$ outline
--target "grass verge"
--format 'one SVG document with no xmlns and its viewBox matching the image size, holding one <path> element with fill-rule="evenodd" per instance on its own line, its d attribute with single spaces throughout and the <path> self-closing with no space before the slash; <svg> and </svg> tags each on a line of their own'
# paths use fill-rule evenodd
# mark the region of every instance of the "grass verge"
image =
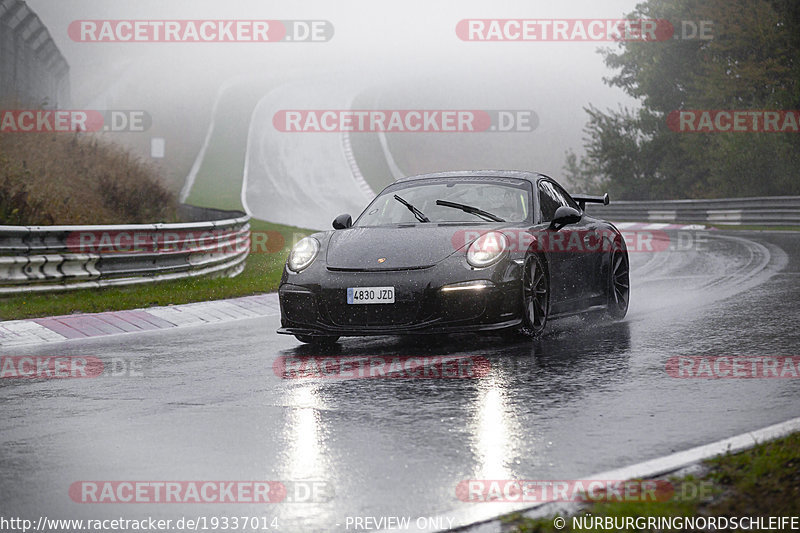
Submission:
<svg viewBox="0 0 800 533">
<path fill-rule="evenodd" d="M 312 231 L 251 219 L 251 231 L 278 231 L 283 235 L 285 244 L 283 251 L 276 253 L 250 253 L 244 271 L 234 278 L 192 278 L 126 287 L 75 290 L 56 293 L 38 294 L 27 293 L 0 297 L 0 319 L 7 320 L 71 314 L 78 312 L 101 312 L 204 301 L 244 296 L 276 290 L 280 279 L 284 262 L 296 234 L 308 234 Z"/>
<path fill-rule="evenodd" d="M 618 522 L 627 517 L 766 517 L 797 517 L 800 513 L 800 433 L 757 445 L 745 452 L 724 455 L 704 462 L 705 474 L 668 479 L 675 491 L 667 501 L 627 502 L 602 502 L 588 504 L 576 517 L 588 516 L 617 518 Z M 580 527 L 584 522 L 573 523 L 572 517 L 566 517 L 566 526 L 559 529 L 554 526 L 554 517 L 546 519 L 528 519 L 516 513 L 501 518 L 507 529 L 521 533 L 596 531 L 600 529 Z M 646 527 L 639 529 L 627 529 L 627 531 L 657 531 Z M 690 531 L 687 529 L 673 529 L 670 531 Z"/>
</svg>

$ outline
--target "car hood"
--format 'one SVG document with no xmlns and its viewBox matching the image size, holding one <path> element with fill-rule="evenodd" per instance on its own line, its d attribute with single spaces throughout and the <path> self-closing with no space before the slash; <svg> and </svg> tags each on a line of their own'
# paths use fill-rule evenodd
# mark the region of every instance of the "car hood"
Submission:
<svg viewBox="0 0 800 533">
<path fill-rule="evenodd" d="M 332 232 L 327 248 L 326 261 L 329 268 L 348 270 L 392 270 L 430 267 L 455 253 L 482 233 L 499 227 L 490 225 L 470 226 L 427 223 L 407 226 L 356 227 Z"/>
</svg>

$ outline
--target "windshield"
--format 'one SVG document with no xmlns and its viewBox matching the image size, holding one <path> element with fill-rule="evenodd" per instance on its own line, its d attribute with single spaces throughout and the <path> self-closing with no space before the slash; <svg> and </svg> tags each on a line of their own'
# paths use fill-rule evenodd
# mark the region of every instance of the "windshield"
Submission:
<svg viewBox="0 0 800 533">
<path fill-rule="evenodd" d="M 527 182 L 512 180 L 496 181 L 482 180 L 468 181 L 463 179 L 453 180 L 444 179 L 431 182 L 413 183 L 388 189 L 379 195 L 354 224 L 359 227 L 411 223 L 424 223 L 453 222 L 476 223 L 492 220 L 516 223 L 528 220 L 530 212 L 530 186 Z"/>
</svg>

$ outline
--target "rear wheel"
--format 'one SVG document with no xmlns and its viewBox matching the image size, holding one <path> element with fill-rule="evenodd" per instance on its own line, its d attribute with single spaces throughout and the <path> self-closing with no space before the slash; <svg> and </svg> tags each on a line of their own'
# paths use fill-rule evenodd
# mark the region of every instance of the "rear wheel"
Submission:
<svg viewBox="0 0 800 533">
<path fill-rule="evenodd" d="M 523 269 L 522 289 L 522 323 L 517 331 L 521 334 L 528 337 L 538 337 L 545 328 L 549 312 L 549 280 L 547 271 L 540 256 L 536 255 L 530 255 L 526 258 Z"/>
<path fill-rule="evenodd" d="M 628 253 L 625 244 L 621 240 L 617 240 L 614 244 L 609 265 L 608 314 L 614 319 L 621 319 L 625 317 L 628 309 L 630 293 L 629 264 Z"/>
<path fill-rule="evenodd" d="M 321 345 L 334 344 L 339 338 L 339 336 L 322 336 L 300 335 L 295 335 L 296 338 L 301 342 L 309 344 Z"/>
</svg>

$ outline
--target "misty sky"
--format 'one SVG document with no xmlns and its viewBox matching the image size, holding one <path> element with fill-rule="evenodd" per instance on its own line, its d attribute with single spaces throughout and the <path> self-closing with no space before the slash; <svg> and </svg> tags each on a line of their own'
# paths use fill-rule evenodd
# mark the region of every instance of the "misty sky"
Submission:
<svg viewBox="0 0 800 533">
<path fill-rule="evenodd" d="M 635 105 L 620 90 L 607 87 L 601 79 L 610 75 L 596 49 L 612 43 L 568 42 L 516 42 L 483 43 L 459 41 L 455 33 L 456 22 L 465 18 L 619 18 L 635 8 L 635 0 L 590 1 L 586 0 L 561 1 L 511 0 L 490 2 L 464 1 L 366 1 L 167 0 L 27 0 L 50 31 L 71 67 L 73 107 L 136 109 L 150 109 L 155 126 L 164 109 L 171 109 L 170 122 L 179 114 L 182 131 L 205 130 L 214 94 L 228 78 L 257 74 L 278 79 L 301 76 L 347 75 L 359 86 L 398 84 L 418 107 L 429 95 L 432 105 L 477 105 L 489 109 L 534 109 L 541 121 L 536 135 L 510 141 L 530 153 L 528 159 L 510 162 L 515 166 L 534 164 L 539 171 L 560 172 L 565 149 L 581 150 L 586 115 L 582 108 L 590 103 L 602 108 Z M 321 19 L 331 21 L 336 33 L 329 43 L 80 43 L 71 41 L 66 31 L 70 22 L 84 19 Z M 183 152 L 194 151 L 195 136 L 187 135 Z M 184 141 L 165 132 L 170 148 Z"/>
</svg>

